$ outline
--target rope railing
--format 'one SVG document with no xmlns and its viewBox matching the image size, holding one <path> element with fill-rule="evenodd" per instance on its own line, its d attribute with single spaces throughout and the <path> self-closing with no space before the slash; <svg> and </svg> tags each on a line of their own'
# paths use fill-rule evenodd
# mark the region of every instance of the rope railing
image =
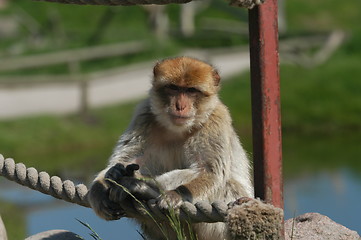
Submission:
<svg viewBox="0 0 361 240">
<path fill-rule="evenodd" d="M 119 5 L 121 6 L 142 5 L 147 5 L 151 4 L 162 5 L 174 3 L 178 4 L 187 3 L 191 1 L 192 0 L 35 0 L 38 1 L 45 1 L 52 2 L 69 4 L 86 5 L 106 5 L 115 6 Z"/>
<path fill-rule="evenodd" d="M 76 185 L 70 180 L 62 181 L 60 177 L 56 176 L 51 176 L 46 172 L 39 172 L 34 168 L 28 168 L 22 163 L 15 163 L 13 159 L 9 158 L 5 159 L 0 153 L 0 175 L 5 177 L 10 180 L 32 189 L 54 197 L 60 199 L 86 207 L 90 207 L 86 196 L 88 191 L 86 186 L 84 184 L 80 184 Z"/>
<path fill-rule="evenodd" d="M 187 3 L 193 1 L 191 0 L 34 0 L 37 1 L 43 1 L 59 3 L 67 4 L 88 5 L 98 5 L 121 6 L 144 5 L 148 5 L 152 4 L 157 5 L 176 4 L 182 4 Z M 265 0 L 228 0 L 230 4 L 230 5 L 240 7 L 251 9 L 255 6 L 258 5 L 262 4 Z"/>
<path fill-rule="evenodd" d="M 214 202 L 210 204 L 207 202 L 199 202 L 194 204 L 189 202 L 184 202 L 178 211 L 174 212 L 180 220 L 194 223 L 205 222 L 209 223 L 220 222 L 226 222 L 230 235 L 230 239 L 247 239 L 274 240 L 282 239 L 281 235 L 283 212 L 281 208 L 276 208 L 257 199 L 241 198 L 233 202 L 227 204 L 223 202 Z M 63 181 L 57 176 L 50 176 L 45 172 L 39 172 L 34 168 L 27 168 L 23 163 L 15 163 L 13 159 L 9 158 L 5 159 L 0 153 L 0 176 L 3 176 L 10 180 L 53 197 L 60 199 L 86 207 L 90 207 L 87 197 L 88 190 L 86 186 L 82 184 L 75 185 L 72 181 L 68 180 Z M 169 221 L 168 214 L 160 209 L 153 198 L 146 203 L 138 200 L 133 200 L 132 202 L 120 205 L 126 213 L 126 217 L 142 217 L 151 218 L 155 221 L 162 220 Z"/>
<path fill-rule="evenodd" d="M 75 185 L 72 181 L 68 180 L 63 181 L 59 176 L 50 176 L 46 171 L 39 172 L 34 168 L 28 168 L 22 163 L 16 163 L 13 159 L 9 158 L 5 159 L 0 153 L 0 175 L 10 180 L 32 189 L 65 201 L 86 207 L 90 207 L 87 197 L 88 189 L 84 184 Z M 189 202 L 184 202 L 180 208 L 179 215 L 180 219 L 187 220 L 194 222 L 224 222 L 227 214 L 227 204 L 223 202 L 215 202 L 211 204 L 204 202 L 200 202 L 193 204 Z M 125 206 L 127 214 L 131 216 L 141 215 L 145 217 L 150 214 L 160 219 L 168 219 L 164 212 L 159 209 L 154 200 L 151 200 L 146 203 L 141 204 L 137 201 L 133 201 L 133 208 Z"/>
</svg>

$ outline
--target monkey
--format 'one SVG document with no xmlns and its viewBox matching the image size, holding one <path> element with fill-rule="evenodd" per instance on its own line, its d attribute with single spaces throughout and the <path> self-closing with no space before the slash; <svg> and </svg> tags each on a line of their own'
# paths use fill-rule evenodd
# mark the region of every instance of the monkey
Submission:
<svg viewBox="0 0 361 240">
<path fill-rule="evenodd" d="M 109 160 L 108 166 L 96 176 L 90 188 L 88 196 L 89 203 L 98 216 L 107 220 L 114 220 L 127 215 L 118 203 L 127 199 L 127 195 L 122 188 L 115 186 L 109 179 L 114 180 L 128 189 L 130 193 L 142 200 L 155 199 L 159 208 L 164 210 L 178 209 L 185 200 L 194 203 L 201 201 L 223 201 L 227 203 L 242 197 L 253 197 L 253 187 L 250 171 L 250 164 L 247 156 L 232 125 L 232 120 L 228 109 L 221 101 L 218 95 L 220 88 L 220 76 L 217 70 L 209 63 L 190 57 L 176 57 L 162 60 L 155 64 L 153 71 L 152 86 L 149 92 L 149 97 L 138 105 L 128 128 L 120 137 Z M 190 226 L 199 240 L 227 239 L 227 231 L 225 223 L 195 223 Z M 177 239 L 170 229 L 167 237 L 150 221 L 135 218 L 140 224 L 147 239 Z M 143 179 L 153 179 L 148 181 Z"/>
</svg>

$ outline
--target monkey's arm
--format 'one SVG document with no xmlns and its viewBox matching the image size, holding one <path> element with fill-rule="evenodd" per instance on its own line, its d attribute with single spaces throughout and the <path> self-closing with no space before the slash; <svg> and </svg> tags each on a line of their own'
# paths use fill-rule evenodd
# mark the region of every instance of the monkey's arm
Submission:
<svg viewBox="0 0 361 240">
<path fill-rule="evenodd" d="M 229 158 L 224 155 L 225 150 L 227 153 L 227 143 L 229 142 L 220 135 L 218 137 L 214 137 L 210 134 L 207 138 L 207 144 L 204 144 L 205 136 L 201 137 L 203 144 L 193 144 L 186 149 L 191 153 L 188 156 L 193 163 L 188 169 L 174 170 L 157 177 L 156 180 L 166 190 L 164 194 L 159 197 L 158 205 L 162 208 L 166 209 L 170 206 L 175 207 L 179 207 L 183 201 L 197 202 L 202 200 L 213 201 L 220 187 L 225 185 L 227 172 L 229 172 Z"/>
<path fill-rule="evenodd" d="M 175 170 L 162 175 L 156 178 L 156 180 L 165 191 L 158 199 L 158 204 L 161 208 L 166 209 L 170 207 L 175 208 L 179 207 L 182 203 L 184 201 L 196 202 L 202 200 L 210 200 L 208 196 L 215 196 L 215 191 L 219 186 L 222 180 L 220 175 L 207 171 L 208 170 L 197 168 L 199 169 L 193 169 Z M 168 185 L 169 182 L 173 182 Z"/>
<path fill-rule="evenodd" d="M 124 213 L 117 203 L 113 201 L 109 198 L 110 190 L 114 188 L 119 190 L 115 194 L 113 190 L 113 195 L 119 193 L 122 189 L 115 186 L 106 181 L 106 178 L 111 178 L 114 180 L 116 180 L 122 177 L 133 177 L 135 172 L 127 173 L 127 171 L 121 172 L 120 170 L 115 179 L 111 177 L 111 173 L 116 169 L 117 162 L 121 167 L 125 169 L 127 165 L 131 165 L 133 163 L 137 153 L 141 151 L 140 147 L 136 147 L 136 142 L 131 142 L 131 138 L 127 142 L 126 137 L 122 136 L 109 162 L 108 167 L 99 173 L 93 182 L 89 190 L 88 199 L 92 208 L 93 208 L 97 215 L 107 220 L 119 219 Z"/>
<path fill-rule="evenodd" d="M 120 138 L 110 158 L 108 167 L 99 173 L 93 182 L 89 190 L 88 199 L 92 207 L 97 214 L 99 216 L 107 220 L 111 220 L 118 219 L 125 214 L 124 212 L 114 200 L 114 196 L 125 195 L 127 194 L 121 193 L 122 189 L 109 183 L 105 178 L 110 178 L 117 181 L 122 177 L 134 177 L 134 170 L 129 172 L 119 170 L 119 166 L 124 169 L 129 165 L 133 164 L 136 160 L 143 152 L 148 124 L 150 122 L 147 118 L 145 105 L 144 104 L 139 107 L 131 124 L 128 129 Z M 133 189 L 146 189 L 146 185 L 138 181 L 138 186 L 140 187 Z M 128 181 L 123 182 L 123 184 L 132 186 L 130 178 L 128 178 Z M 111 188 L 112 192 L 112 198 L 110 198 Z M 118 167 L 115 167 L 118 163 Z"/>
</svg>

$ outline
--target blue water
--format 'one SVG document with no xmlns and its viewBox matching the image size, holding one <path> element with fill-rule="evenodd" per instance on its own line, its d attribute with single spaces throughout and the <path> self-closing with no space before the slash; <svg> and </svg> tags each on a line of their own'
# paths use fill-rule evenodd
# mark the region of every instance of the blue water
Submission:
<svg viewBox="0 0 361 240">
<path fill-rule="evenodd" d="M 304 175 L 294 179 L 285 180 L 284 192 L 285 212 L 285 219 L 308 212 L 318 212 L 331 218 L 332 220 L 360 233 L 361 233 L 361 220 L 360 222 L 361 208 L 360 204 L 361 196 L 361 179 L 356 177 L 349 170 L 339 170 L 334 172 L 327 171 L 309 175 Z M 75 219 L 78 219 L 89 224 L 99 235 L 103 240 L 122 239 L 142 239 L 137 231 L 137 227 L 131 220 L 125 219 L 107 222 L 99 218 L 89 209 L 57 200 L 42 194 L 17 185 L 2 181 L 2 185 L 0 193 L 0 198 L 5 199 L 26 207 L 27 231 L 28 235 L 32 235 L 44 231 L 52 229 L 65 229 L 76 233 L 86 239 L 93 239 L 89 235 L 90 231 Z M 5 189 L 3 185 L 7 186 L 11 185 L 10 188 Z"/>
<path fill-rule="evenodd" d="M 47 210 L 37 211 L 29 214 L 27 218 L 28 225 L 27 228 L 27 232 L 31 235 L 44 231 L 52 229 L 65 229 L 76 233 L 85 239 L 93 239 L 88 235 L 91 231 L 76 220 L 77 219 L 89 224 L 92 228 L 103 240 L 122 239 L 141 239 L 141 237 L 137 231 L 137 226 L 130 220 L 125 218 L 118 221 L 105 221 L 96 216 L 91 209 L 84 208 L 69 204 L 65 204 L 65 205 Z"/>
<path fill-rule="evenodd" d="M 55 229 L 63 229 L 71 231 L 86 239 L 94 239 L 88 234 L 92 232 L 87 228 L 77 221 L 77 219 L 90 225 L 93 230 L 104 240 L 121 239 L 142 239 L 137 231 L 139 230 L 138 226 L 131 220 L 125 218 L 118 221 L 106 221 L 96 216 L 91 209 L 68 203 L 64 201 L 56 199 L 52 197 L 27 188 L 6 180 L 1 179 L 0 186 L 0 198 L 18 205 L 20 208 L 24 209 L 24 214 L 26 215 L 27 231 L 27 236 L 30 236 L 40 232 Z"/>
<path fill-rule="evenodd" d="M 309 212 L 317 212 L 329 217 L 334 221 L 343 225 L 350 229 L 361 233 L 361 220 L 360 222 L 361 208 L 360 204 L 361 196 L 361 181 L 348 170 L 339 170 L 335 172 L 321 172 L 314 175 L 305 175 L 296 179 L 286 181 L 284 188 L 285 218 L 286 219 L 292 218 L 295 214 L 297 216 Z"/>
</svg>

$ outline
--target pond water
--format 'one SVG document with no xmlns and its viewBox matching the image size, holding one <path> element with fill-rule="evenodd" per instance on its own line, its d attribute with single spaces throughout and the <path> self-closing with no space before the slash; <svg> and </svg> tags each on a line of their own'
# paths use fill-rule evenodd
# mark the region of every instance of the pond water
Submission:
<svg viewBox="0 0 361 240">
<path fill-rule="evenodd" d="M 92 232 L 78 221 L 79 220 L 90 225 L 93 230 L 98 233 L 101 238 L 105 240 L 115 239 L 114 235 L 118 234 L 122 237 L 119 239 L 140 239 L 139 233 L 137 232 L 138 228 L 130 219 L 122 219 L 118 221 L 110 221 L 108 222 L 97 217 L 91 209 L 68 203 L 51 197 L 24 187 L 8 181 L 0 181 L 0 199 L 8 201 L 16 204 L 22 209 L 24 214 L 26 217 L 26 228 L 27 236 L 33 235 L 37 233 L 53 229 L 65 229 L 76 233 L 85 239 L 92 239 L 88 234 Z"/>
<path fill-rule="evenodd" d="M 289 180 L 285 182 L 284 191 L 284 198 L 285 220 L 308 212 L 318 212 L 331 218 L 332 220 L 360 233 L 361 233 L 361 223 L 360 219 L 361 209 L 360 205 L 361 193 L 361 183 L 359 179 L 354 176 L 350 170 L 344 169 L 333 172 L 322 172 L 312 175 L 305 175 L 296 179 Z"/>
</svg>

